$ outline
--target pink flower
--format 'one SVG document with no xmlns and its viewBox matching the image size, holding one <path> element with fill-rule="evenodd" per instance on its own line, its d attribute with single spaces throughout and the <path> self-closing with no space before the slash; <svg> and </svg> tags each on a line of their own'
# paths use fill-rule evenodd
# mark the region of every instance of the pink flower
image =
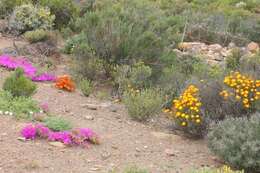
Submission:
<svg viewBox="0 0 260 173">
<path fill-rule="evenodd" d="M 36 128 L 31 124 L 29 124 L 23 128 L 21 132 L 21 134 L 24 138 L 29 139 L 35 139 L 37 134 Z"/>
<path fill-rule="evenodd" d="M 35 127 L 37 131 L 37 134 L 39 137 L 48 138 L 50 133 L 51 133 L 51 130 L 47 127 L 42 124 L 37 124 Z"/>
<path fill-rule="evenodd" d="M 62 131 L 64 132 L 51 132 L 49 135 L 48 140 L 53 141 L 58 141 L 63 143 L 67 145 L 71 145 L 73 143 L 71 137 L 71 133 L 66 131 Z"/>
<path fill-rule="evenodd" d="M 39 75 L 37 74 L 37 70 L 32 64 L 29 60 L 23 57 L 18 58 L 14 58 L 7 55 L 4 55 L 0 56 L 0 66 L 6 67 L 7 68 L 13 70 L 17 68 L 22 68 L 24 71 L 25 75 L 29 78 L 30 78 L 34 81 L 55 81 L 56 79 L 57 78 L 53 75 L 46 73 L 41 74 Z"/>
</svg>

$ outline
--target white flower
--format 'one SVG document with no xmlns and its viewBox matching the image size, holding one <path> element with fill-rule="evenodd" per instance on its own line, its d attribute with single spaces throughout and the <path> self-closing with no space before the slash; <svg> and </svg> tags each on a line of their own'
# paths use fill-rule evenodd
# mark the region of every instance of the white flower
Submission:
<svg viewBox="0 0 260 173">
<path fill-rule="evenodd" d="M 3 111 L 0 111 L 0 115 L 4 114 L 3 113 Z"/>
<path fill-rule="evenodd" d="M 39 113 L 43 113 L 43 109 L 42 111 L 41 109 Z"/>
<path fill-rule="evenodd" d="M 28 113 L 32 115 L 34 113 L 31 111 Z"/>
<path fill-rule="evenodd" d="M 8 115 L 9 113 L 9 111 L 5 111 L 5 113 L 3 114 Z"/>
<path fill-rule="evenodd" d="M 13 112 L 9 112 L 9 115 L 12 116 L 13 116 Z"/>
</svg>

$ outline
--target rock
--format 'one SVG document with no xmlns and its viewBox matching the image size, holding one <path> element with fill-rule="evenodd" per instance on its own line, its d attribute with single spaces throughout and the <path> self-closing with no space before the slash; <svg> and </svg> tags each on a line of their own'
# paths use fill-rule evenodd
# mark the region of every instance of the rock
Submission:
<svg viewBox="0 0 260 173">
<path fill-rule="evenodd" d="M 5 20 L 0 20 L 0 34 L 2 31 L 2 33 L 6 31 L 8 27 L 8 22 Z"/>
<path fill-rule="evenodd" d="M 101 158 L 104 160 L 107 160 L 110 156 L 111 158 L 111 154 L 108 152 L 104 152 L 101 154 Z"/>
<path fill-rule="evenodd" d="M 18 57 L 18 53 L 16 49 L 11 47 L 6 47 L 8 48 L 4 48 L 0 50 L 1 53 L 4 54 L 5 54 L 16 57 L 17 55 Z"/>
<path fill-rule="evenodd" d="M 95 104 L 82 104 L 81 107 L 86 108 L 92 110 L 97 110 L 98 108 L 99 107 Z"/>
<path fill-rule="evenodd" d="M 169 139 L 173 137 L 175 137 L 175 135 L 161 132 L 151 132 L 151 134 L 157 138 L 162 139 Z"/>
<path fill-rule="evenodd" d="M 64 143 L 58 142 L 49 142 L 49 145 L 60 148 L 65 148 L 67 146 L 63 144 Z"/>
<path fill-rule="evenodd" d="M 26 141 L 26 138 L 22 137 L 18 137 L 17 140 L 24 142 Z"/>
<path fill-rule="evenodd" d="M 252 42 L 248 44 L 247 49 L 248 51 L 252 53 L 256 53 L 259 52 L 259 45 L 257 43 L 253 42 Z"/>
<path fill-rule="evenodd" d="M 175 156 L 176 155 L 174 151 L 175 150 L 169 149 L 165 149 L 165 152 L 167 156 Z"/>
<path fill-rule="evenodd" d="M 92 116 L 85 116 L 84 118 L 87 120 L 94 120 L 94 117 Z"/>
</svg>

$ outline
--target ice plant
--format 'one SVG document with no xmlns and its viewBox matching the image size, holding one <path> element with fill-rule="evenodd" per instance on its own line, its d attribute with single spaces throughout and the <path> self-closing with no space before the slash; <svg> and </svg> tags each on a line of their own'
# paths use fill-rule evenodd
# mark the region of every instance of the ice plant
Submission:
<svg viewBox="0 0 260 173">
<path fill-rule="evenodd" d="M 21 131 L 22 136 L 26 139 L 35 139 L 37 135 L 37 132 L 36 127 L 31 124 L 28 124 L 28 125 L 24 127 Z"/>
<path fill-rule="evenodd" d="M 70 91 L 70 92 L 75 90 L 75 85 L 70 76 L 66 75 L 62 75 L 64 76 L 59 76 L 56 81 L 55 87 L 57 87 L 59 89 L 63 89 L 69 91 Z"/>
<path fill-rule="evenodd" d="M 30 78 L 34 81 L 53 81 L 57 78 L 55 76 L 47 73 L 39 74 L 37 74 L 37 70 L 27 58 L 21 57 L 14 58 L 9 56 L 10 55 L 1 55 L 0 58 L 0 66 L 2 66 L 9 69 L 14 70 L 17 68 L 22 68 L 24 71 L 25 75 L 29 78 Z"/>
<path fill-rule="evenodd" d="M 241 102 L 246 109 L 250 108 L 254 102 L 260 99 L 260 80 L 255 80 L 247 76 L 243 75 L 238 72 L 234 72 L 224 78 L 224 84 L 231 90 L 224 90 L 219 94 L 222 96 L 226 99 L 230 97 L 232 97 Z"/>
<path fill-rule="evenodd" d="M 87 128 L 81 128 L 75 129 L 71 131 L 65 131 L 55 132 L 51 130 L 47 127 L 42 124 L 37 124 L 35 125 L 29 124 L 21 130 L 21 134 L 24 138 L 33 140 L 37 137 L 49 140 L 50 141 L 58 141 L 68 146 L 77 145 L 85 147 L 89 145 L 90 143 L 95 144 L 99 144 L 99 140 L 97 135 L 91 129 Z"/>
</svg>

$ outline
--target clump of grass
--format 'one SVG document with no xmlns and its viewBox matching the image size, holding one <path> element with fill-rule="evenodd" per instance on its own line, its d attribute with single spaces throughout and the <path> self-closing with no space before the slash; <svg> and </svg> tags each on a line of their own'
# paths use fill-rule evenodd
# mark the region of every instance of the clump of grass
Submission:
<svg viewBox="0 0 260 173">
<path fill-rule="evenodd" d="M 63 118 L 61 117 L 49 116 L 51 117 L 47 117 L 44 121 L 44 124 L 49 128 L 54 131 L 59 131 L 70 130 L 72 127 L 71 123 Z"/>
</svg>

